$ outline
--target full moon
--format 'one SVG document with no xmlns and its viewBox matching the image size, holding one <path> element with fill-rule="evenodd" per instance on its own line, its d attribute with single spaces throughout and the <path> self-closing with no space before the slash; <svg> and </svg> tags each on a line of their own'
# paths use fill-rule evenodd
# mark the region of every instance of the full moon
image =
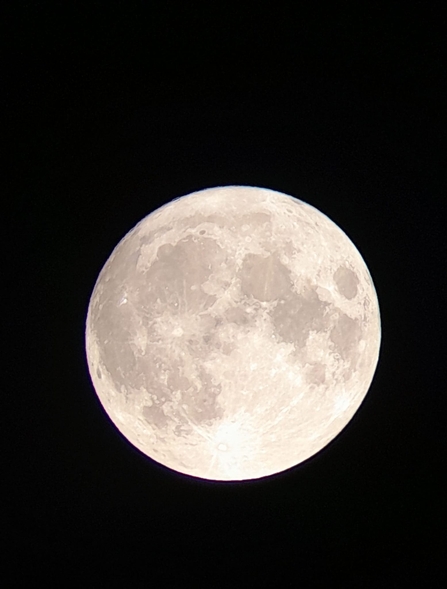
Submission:
<svg viewBox="0 0 447 589">
<path fill-rule="evenodd" d="M 225 481 L 255 479 L 284 471 L 312 457 L 336 437 L 354 416 L 370 387 L 378 361 L 381 335 L 380 314 L 376 292 L 365 262 L 348 236 L 323 213 L 296 198 L 269 189 L 241 186 L 208 188 L 174 200 L 144 218 L 120 241 L 101 270 L 90 299 L 86 323 L 86 352 L 91 379 L 100 401 L 111 420 L 128 441 L 153 460 L 177 472 L 204 479 Z"/>
</svg>

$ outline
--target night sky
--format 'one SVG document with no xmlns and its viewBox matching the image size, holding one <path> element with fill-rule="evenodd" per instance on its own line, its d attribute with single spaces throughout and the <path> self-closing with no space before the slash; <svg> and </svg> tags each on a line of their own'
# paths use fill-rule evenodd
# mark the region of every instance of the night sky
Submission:
<svg viewBox="0 0 447 589">
<path fill-rule="evenodd" d="M 443 545 L 446 525 L 445 279 L 447 258 L 445 238 L 446 161 L 447 157 L 445 12 L 421 1 L 401 10 L 370 3 L 338 3 L 331 8 L 288 9 L 278 3 L 209 3 L 201 10 L 192 3 L 152 2 L 92 2 L 15 2 L 2 9 L 1 99 L 3 119 L 2 198 L 4 362 L 2 428 L 7 437 L 2 461 L 3 483 L 1 527 L 8 548 L 3 552 L 5 587 L 35 587 L 39 581 L 59 587 L 208 587 L 218 589 L 304 587 L 443 587 L 447 583 Z M 172 199 L 203 188 L 234 184 L 261 186 L 295 196 L 321 210 L 346 232 L 365 260 L 377 289 L 382 321 L 382 345 L 376 374 L 363 405 L 339 437 L 312 459 L 277 476 L 252 482 L 215 483 L 180 475 L 145 457 L 125 440 L 106 416 L 91 384 L 85 356 L 84 333 L 88 302 L 99 272 L 118 241 L 147 214 Z"/>
</svg>

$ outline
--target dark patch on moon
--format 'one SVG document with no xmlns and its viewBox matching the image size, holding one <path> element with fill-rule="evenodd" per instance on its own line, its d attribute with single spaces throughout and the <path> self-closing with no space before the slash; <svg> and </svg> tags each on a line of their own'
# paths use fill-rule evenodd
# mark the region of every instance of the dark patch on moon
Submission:
<svg viewBox="0 0 447 589">
<path fill-rule="evenodd" d="M 210 423 L 223 417 L 223 410 L 216 401 L 221 389 L 221 384 L 213 381 L 212 376 L 203 369 L 199 369 L 197 381 L 192 380 L 185 376 L 187 369 L 180 360 L 176 363 L 171 359 L 166 358 L 165 362 L 157 366 L 153 366 L 151 372 L 147 375 L 145 389 L 152 393 L 153 404 L 150 406 L 146 405 L 143 409 L 143 416 L 147 422 L 159 428 L 165 428 L 171 420 L 183 426 L 191 422 L 197 424 Z M 170 415 L 166 414 L 163 408 L 164 403 L 175 401 L 170 408 Z M 165 378 L 166 385 L 162 384 Z M 181 435 L 178 430 L 177 435 Z"/>
<path fill-rule="evenodd" d="M 292 285 L 289 270 L 279 261 L 277 253 L 273 253 L 265 257 L 254 254 L 248 254 L 244 257 L 242 267 L 239 272 L 242 293 L 248 297 L 252 296 L 256 299 L 262 302 L 268 302 L 276 300 L 291 292 Z"/>
<path fill-rule="evenodd" d="M 192 229 L 203 223 L 208 223 L 223 229 L 227 226 L 228 220 L 226 216 L 214 214 L 205 215 L 201 213 L 197 212 L 195 214 L 189 217 L 184 218 L 178 221 L 178 226 L 183 229 L 183 228 Z"/>
<path fill-rule="evenodd" d="M 155 426 L 157 429 L 165 427 L 167 423 L 167 417 L 164 412 L 161 405 L 154 404 L 151 406 L 143 406 L 142 412 L 145 420 L 151 425 Z"/>
<path fill-rule="evenodd" d="M 362 336 L 362 331 L 358 321 L 349 317 L 345 314 L 341 314 L 335 325 L 332 329 L 330 335 L 330 339 L 334 344 L 336 350 L 344 360 L 351 360 L 353 355 L 357 349 Z"/>
<path fill-rule="evenodd" d="M 225 310 L 224 315 L 225 320 L 231 323 L 234 323 L 239 326 L 244 326 L 248 324 L 250 320 L 250 318 L 248 314 L 243 307 L 230 307 Z"/>
<path fill-rule="evenodd" d="M 168 261 L 170 256 L 172 256 L 174 251 L 175 247 L 173 244 L 169 243 L 162 245 L 158 248 L 157 253 L 157 258 L 160 260 L 164 260 Z"/>
<path fill-rule="evenodd" d="M 188 378 L 182 375 L 180 370 L 180 366 L 176 364 L 172 364 L 171 369 L 168 374 L 167 379 L 167 385 L 171 391 L 179 391 L 181 392 L 186 391 L 192 387 L 191 383 Z"/>
<path fill-rule="evenodd" d="M 118 391 L 122 391 L 121 386 L 126 386 L 133 381 L 138 371 L 138 366 L 137 359 L 129 343 L 131 337 L 128 326 L 112 323 L 109 327 L 107 324 L 106 317 L 102 316 L 98 321 L 98 339 L 104 341 L 101 355 L 103 364 L 107 369 Z"/>
<path fill-rule="evenodd" d="M 277 306 L 272 310 L 272 319 L 276 332 L 281 339 L 289 343 L 293 343 L 299 348 L 303 348 L 306 344 L 310 331 L 321 332 L 329 327 L 329 317 L 324 313 L 328 303 L 321 301 L 313 289 L 309 289 L 302 293 L 290 292 L 287 296 L 279 301 Z"/>
<path fill-rule="evenodd" d="M 271 218 L 270 214 L 261 212 L 253 212 L 249 215 L 245 215 L 241 217 L 241 225 L 247 224 L 256 227 L 258 227 L 266 223 L 271 222 Z"/>
<path fill-rule="evenodd" d="M 145 292 L 141 295 L 143 304 L 148 308 L 158 307 L 171 313 L 175 314 L 179 312 L 196 312 L 208 309 L 215 301 L 217 297 L 205 293 L 199 286 L 208 280 L 210 276 L 225 260 L 226 254 L 214 239 L 189 235 L 175 244 L 164 244 L 158 248 L 156 259 L 144 275 Z"/>
<path fill-rule="evenodd" d="M 188 392 L 182 396 L 182 403 L 187 405 L 186 411 L 190 419 L 196 423 L 210 423 L 223 417 L 224 413 L 223 408 L 218 405 L 217 398 L 221 390 L 221 385 L 213 383 L 211 375 L 203 370 L 200 375 L 201 388 L 195 387 L 193 393 Z"/>
<path fill-rule="evenodd" d="M 326 378 L 326 368 L 323 364 L 319 363 L 315 363 L 311 365 L 306 374 L 306 379 L 309 384 L 321 385 L 325 382 Z"/>
<path fill-rule="evenodd" d="M 359 280 L 356 274 L 351 270 L 341 265 L 336 271 L 333 276 L 338 292 L 347 299 L 349 300 L 353 299 L 357 295 Z"/>
</svg>

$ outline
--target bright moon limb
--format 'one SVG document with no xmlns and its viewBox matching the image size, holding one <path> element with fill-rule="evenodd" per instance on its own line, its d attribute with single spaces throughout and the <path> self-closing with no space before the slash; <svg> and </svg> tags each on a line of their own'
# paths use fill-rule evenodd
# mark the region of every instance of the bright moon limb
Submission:
<svg viewBox="0 0 447 589">
<path fill-rule="evenodd" d="M 108 416 L 124 436 L 143 453 L 174 471 L 211 480 L 245 480 L 268 476 L 289 469 L 319 452 L 347 426 L 368 392 L 378 361 L 381 337 L 380 312 L 375 288 L 363 258 L 346 234 L 323 213 L 296 198 L 267 189 L 243 186 L 229 186 L 207 189 L 176 199 L 147 216 L 120 241 L 101 271 L 90 299 L 86 324 L 86 347 L 89 370 L 97 394 Z"/>
</svg>

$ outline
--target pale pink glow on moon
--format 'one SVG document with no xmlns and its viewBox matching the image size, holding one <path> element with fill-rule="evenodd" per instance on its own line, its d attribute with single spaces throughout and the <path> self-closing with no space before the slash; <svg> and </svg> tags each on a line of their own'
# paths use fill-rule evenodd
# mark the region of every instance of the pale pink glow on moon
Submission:
<svg viewBox="0 0 447 589">
<path fill-rule="evenodd" d="M 363 258 L 345 233 L 317 209 L 295 198 L 271 190 L 242 186 L 228 186 L 205 190 L 174 200 L 146 217 L 121 240 L 102 269 L 91 296 L 86 322 L 86 349 L 91 378 L 104 409 L 121 433 L 144 454 L 175 471 L 210 480 L 245 480 L 268 476 L 295 466 L 322 450 L 350 422 L 370 387 L 378 361 L 381 336 L 380 314 L 376 292 Z"/>
</svg>

